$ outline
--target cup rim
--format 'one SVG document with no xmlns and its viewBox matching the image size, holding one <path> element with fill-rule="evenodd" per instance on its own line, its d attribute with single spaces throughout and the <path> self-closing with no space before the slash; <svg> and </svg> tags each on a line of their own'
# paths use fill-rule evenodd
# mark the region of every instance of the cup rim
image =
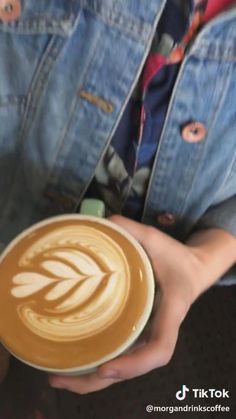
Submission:
<svg viewBox="0 0 236 419">
<path fill-rule="evenodd" d="M 82 374 L 95 369 L 99 366 L 113 359 L 122 354 L 127 350 L 128 350 L 141 334 L 150 316 L 153 306 L 155 291 L 155 284 L 154 275 L 150 261 L 145 251 L 139 242 L 128 232 L 122 227 L 114 223 L 108 219 L 90 215 L 76 213 L 74 214 L 66 214 L 53 216 L 35 223 L 16 236 L 4 249 L 0 256 L 0 264 L 11 250 L 15 247 L 14 246 L 26 236 L 39 228 L 60 220 L 74 220 L 78 219 L 83 220 L 91 220 L 101 224 L 110 226 L 113 229 L 117 231 L 130 241 L 138 252 L 141 257 L 144 261 L 146 275 L 148 287 L 147 288 L 147 300 L 143 310 L 143 312 L 138 321 L 134 333 L 112 352 L 96 361 L 78 367 L 62 368 L 52 368 L 32 363 L 20 357 L 5 344 L 4 339 L 1 335 L 0 340 L 4 347 L 16 358 L 26 364 L 39 370 L 52 373 L 67 374 L 71 374 L 75 373 Z"/>
</svg>

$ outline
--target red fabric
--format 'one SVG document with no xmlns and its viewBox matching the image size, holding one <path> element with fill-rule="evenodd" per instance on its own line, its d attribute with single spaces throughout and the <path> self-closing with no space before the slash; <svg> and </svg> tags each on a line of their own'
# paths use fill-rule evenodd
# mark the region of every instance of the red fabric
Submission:
<svg viewBox="0 0 236 419">
<path fill-rule="evenodd" d="M 145 91 L 147 88 L 150 82 L 154 76 L 157 72 L 165 63 L 166 58 L 162 56 L 159 54 L 150 54 L 146 62 L 145 67 L 143 78 L 143 90 Z"/>
<path fill-rule="evenodd" d="M 206 11 L 204 20 L 207 21 L 208 21 L 213 18 L 229 6 L 234 3 L 234 0 L 208 0 L 208 3 Z"/>
<path fill-rule="evenodd" d="M 144 92 L 145 92 L 150 82 L 154 76 L 161 67 L 166 64 L 166 59 L 159 54 L 155 53 L 154 54 L 150 54 L 146 62 L 144 70 L 143 79 L 143 88 Z M 236 1 L 234 0 L 208 0 L 207 8 L 204 17 L 204 21 L 206 22 L 213 18 L 224 10 L 233 3 Z M 171 56 L 171 61 L 172 63 L 181 61 L 184 54 L 184 50 L 180 43 L 180 45 Z M 195 29 L 199 26 L 200 22 L 200 17 L 196 14 L 195 19 L 192 23 L 192 28 L 186 36 L 185 44 L 189 37 L 191 38 L 194 33 Z M 173 56 L 176 55 L 176 58 Z"/>
</svg>

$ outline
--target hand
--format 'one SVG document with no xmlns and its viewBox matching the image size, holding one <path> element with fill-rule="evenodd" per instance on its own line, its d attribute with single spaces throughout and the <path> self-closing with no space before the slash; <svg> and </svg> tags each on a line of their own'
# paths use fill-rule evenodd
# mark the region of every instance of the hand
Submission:
<svg viewBox="0 0 236 419">
<path fill-rule="evenodd" d="M 200 251 L 202 245 L 205 253 L 205 248 L 208 243 L 208 233 L 203 232 L 202 236 L 198 234 L 189 244 L 183 244 L 154 228 L 130 220 L 123 217 L 115 216 L 110 219 L 124 228 L 140 242 L 146 251 L 151 261 L 157 284 L 157 294 L 154 306 L 154 311 L 150 324 L 146 328 L 143 336 L 145 340 L 141 346 L 135 348 L 130 352 L 106 363 L 98 368 L 96 373 L 80 376 L 71 377 L 53 376 L 49 378 L 50 384 L 54 387 L 66 389 L 81 394 L 100 390 L 117 382 L 139 376 L 159 367 L 166 365 L 172 357 L 178 336 L 179 328 L 191 305 L 199 295 L 203 291 L 217 279 L 217 272 L 211 275 L 206 266 L 207 262 Z M 210 231 L 209 241 L 214 263 L 214 251 L 219 261 L 221 255 L 216 245 L 218 239 L 222 248 L 222 233 L 224 243 L 228 243 L 230 249 L 234 247 L 235 256 L 235 241 L 229 234 L 213 230 L 213 236 Z M 229 264 L 233 262 L 230 258 Z M 222 255 L 222 260 L 226 259 Z"/>
</svg>

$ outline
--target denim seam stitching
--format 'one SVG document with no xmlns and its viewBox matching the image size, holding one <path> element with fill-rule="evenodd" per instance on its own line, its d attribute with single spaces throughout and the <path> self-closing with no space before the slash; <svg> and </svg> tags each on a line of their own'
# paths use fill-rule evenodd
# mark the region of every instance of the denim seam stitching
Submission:
<svg viewBox="0 0 236 419">
<path fill-rule="evenodd" d="M 65 36 L 71 33 L 73 29 L 74 21 L 74 16 L 73 19 L 69 18 L 68 19 L 64 18 L 62 19 L 36 18 L 28 20 L 21 21 L 13 24 L 0 24 L 0 30 L 7 33 L 20 34 L 39 34 L 48 33 Z M 65 23 L 68 27 L 68 22 L 70 22 L 70 26 L 69 30 L 65 30 Z"/>
<path fill-rule="evenodd" d="M 85 7 L 84 5 L 84 10 L 86 10 L 97 16 L 106 24 L 123 32 L 123 33 L 127 33 L 130 37 L 136 40 L 140 41 L 144 44 L 147 40 L 151 31 L 152 27 L 150 24 L 141 21 L 133 22 L 131 23 L 133 24 L 126 25 L 121 23 L 122 21 L 122 15 L 115 15 L 120 17 L 120 21 L 119 22 L 114 19 L 110 18 L 106 18 L 103 14 L 96 10 L 86 5 Z M 128 22 L 129 18 L 127 15 L 127 20 Z"/>
<path fill-rule="evenodd" d="M 224 89 L 220 89 L 219 87 L 217 96 L 215 95 L 215 96 L 212 100 L 213 103 L 217 103 L 217 105 L 216 106 L 212 108 L 212 113 L 209 117 L 210 124 L 206 126 L 208 126 L 208 131 L 210 131 L 212 126 L 213 126 L 217 115 L 217 112 L 224 98 L 224 94 L 221 94 L 222 90 L 224 91 Z M 188 190 L 185 201 L 184 201 L 180 215 L 181 216 L 185 215 L 189 195 L 192 193 L 194 180 L 196 178 L 199 168 L 198 164 L 198 167 L 196 166 L 195 174 L 192 178 L 191 186 Z M 202 155 L 203 155 L 206 149 L 207 136 L 206 138 L 205 147 L 202 148 Z M 212 200 L 214 200 L 215 195 L 217 195 L 221 189 L 221 186 L 216 192 Z M 200 165 L 200 160 L 201 161 L 205 160 L 202 158 L 201 160 L 199 158 L 199 163 Z M 217 102 L 217 97 L 218 97 L 219 100 Z M 217 89 L 215 89 L 216 93 Z"/>
<path fill-rule="evenodd" d="M 13 105 L 13 106 L 15 105 L 20 106 L 25 103 L 26 99 L 26 96 L 22 95 L 8 95 L 0 97 L 0 108 L 7 107 Z"/>
<path fill-rule="evenodd" d="M 37 68 L 30 87 L 27 97 L 27 101 L 25 109 L 25 114 L 23 118 L 22 124 L 18 140 L 15 147 L 19 148 L 21 145 L 21 152 L 17 160 L 18 161 L 18 165 L 13 176 L 12 182 L 12 186 L 8 192 L 8 196 L 10 196 L 15 185 L 17 179 L 17 175 L 20 169 L 20 163 L 23 152 L 25 142 L 27 138 L 27 131 L 29 127 L 29 123 L 31 123 L 34 118 L 39 100 L 42 94 L 43 88 L 44 88 L 52 67 L 55 63 L 58 55 L 64 45 L 63 38 L 58 39 L 54 37 L 50 40 L 45 53 L 43 54 L 42 59 Z M 52 59 L 52 54 L 53 56 L 54 59 Z M 56 45 L 54 45 L 56 41 Z"/>
<path fill-rule="evenodd" d="M 202 51 L 199 47 L 197 48 L 193 48 L 193 50 L 187 55 L 190 56 L 194 56 L 204 59 L 209 59 L 213 61 L 219 61 L 232 62 L 232 63 L 236 62 L 236 55 L 231 55 L 227 53 L 219 54 L 214 54 L 206 52 L 204 54 L 204 50 L 202 48 Z M 204 45 L 200 45 L 204 48 L 206 48 Z M 207 48 L 208 49 L 209 49 L 209 45 Z M 236 47 L 235 45 L 235 49 L 236 51 Z"/>
<path fill-rule="evenodd" d="M 63 130 L 61 140 L 58 145 L 57 150 L 55 153 L 55 158 L 50 170 L 47 178 L 45 181 L 45 186 L 46 188 L 48 184 L 53 186 L 57 185 L 60 175 L 61 172 L 59 172 L 55 183 L 53 180 L 53 176 L 52 175 L 56 161 L 58 161 L 58 157 L 60 154 L 70 128 L 72 118 L 73 118 L 75 111 L 75 109 L 81 99 L 78 94 L 79 93 L 76 93 L 73 104 L 68 115 L 67 123 L 65 129 Z M 92 66 L 94 59 L 94 51 L 96 51 L 98 42 L 100 41 L 101 35 L 100 35 L 95 42 L 93 50 L 90 55 L 91 56 L 91 60 L 89 60 L 85 70 L 84 71 L 84 76 L 80 86 L 78 87 L 77 92 L 81 90 L 82 90 L 82 88 L 86 83 L 86 79 L 87 79 L 86 75 L 88 74 L 88 69 Z"/>
<path fill-rule="evenodd" d="M 39 100 L 45 87 L 49 75 L 52 68 L 56 61 L 58 55 L 62 48 L 64 44 L 61 40 L 57 40 L 53 37 L 50 42 L 40 64 L 39 65 L 36 71 L 36 73 L 28 94 L 29 100 L 27 105 L 25 121 L 23 121 L 22 131 L 21 138 L 26 134 L 28 126 L 28 122 L 31 123 L 35 116 L 37 109 Z M 54 44 L 56 40 L 56 46 Z"/>
</svg>

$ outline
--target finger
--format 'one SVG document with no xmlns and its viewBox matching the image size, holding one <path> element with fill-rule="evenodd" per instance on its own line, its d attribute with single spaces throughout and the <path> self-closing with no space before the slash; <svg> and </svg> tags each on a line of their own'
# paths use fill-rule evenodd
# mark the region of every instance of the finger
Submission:
<svg viewBox="0 0 236 419">
<path fill-rule="evenodd" d="M 184 314 L 178 311 L 179 307 L 175 305 L 175 301 L 167 301 L 163 298 L 161 301 L 160 306 L 153 320 L 153 325 L 151 335 L 151 340 L 144 346 L 105 364 L 98 369 L 98 375 L 102 377 L 110 378 L 129 379 L 146 373 L 158 367 L 166 365 L 169 361 L 174 351 L 178 336 L 179 327 L 184 316 Z"/>
<path fill-rule="evenodd" d="M 157 229 L 153 227 L 137 222 L 122 216 L 115 215 L 109 218 L 110 220 L 124 229 L 140 242 L 145 249 L 149 254 L 150 256 L 154 256 L 155 252 L 158 247 L 158 241 L 163 238 L 163 233 Z M 152 245 L 155 241 L 155 246 Z"/>
<path fill-rule="evenodd" d="M 144 224 L 137 222 L 125 217 L 117 215 L 113 215 L 108 219 L 123 228 L 136 238 L 137 240 L 142 241 L 143 241 L 144 235 L 145 234 L 148 227 Z"/>
<path fill-rule="evenodd" d="M 96 373 L 86 375 L 82 376 L 74 376 L 70 377 L 66 376 L 50 376 L 49 381 L 50 385 L 55 388 L 67 390 L 79 394 L 84 394 L 101 390 L 121 380 L 109 378 L 103 378 L 99 377 Z"/>
</svg>

